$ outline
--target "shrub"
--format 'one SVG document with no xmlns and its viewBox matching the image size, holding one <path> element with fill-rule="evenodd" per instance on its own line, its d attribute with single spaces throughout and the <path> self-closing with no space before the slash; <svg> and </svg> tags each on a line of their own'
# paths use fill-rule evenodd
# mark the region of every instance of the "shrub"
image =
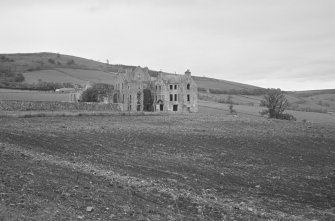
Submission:
<svg viewBox="0 0 335 221">
<path fill-rule="evenodd" d="M 49 57 L 48 62 L 51 64 L 55 64 L 55 60 L 54 60 L 50 58 Z"/>
<path fill-rule="evenodd" d="M 287 120 L 291 120 L 296 121 L 296 119 L 293 115 L 285 113 L 280 114 L 277 118 L 278 119 Z"/>
<path fill-rule="evenodd" d="M 75 62 L 72 58 L 71 60 L 67 61 L 66 65 L 67 63 L 67 65 L 71 65 L 75 64 Z"/>
<path fill-rule="evenodd" d="M 237 111 L 233 108 L 233 104 L 231 102 L 229 105 L 229 110 L 230 114 L 237 114 Z"/>
<path fill-rule="evenodd" d="M 207 89 L 206 88 L 198 87 L 198 92 L 207 92 Z"/>
<path fill-rule="evenodd" d="M 25 79 L 22 73 L 18 73 L 18 75 L 17 73 L 14 79 L 15 82 L 23 82 Z"/>
</svg>

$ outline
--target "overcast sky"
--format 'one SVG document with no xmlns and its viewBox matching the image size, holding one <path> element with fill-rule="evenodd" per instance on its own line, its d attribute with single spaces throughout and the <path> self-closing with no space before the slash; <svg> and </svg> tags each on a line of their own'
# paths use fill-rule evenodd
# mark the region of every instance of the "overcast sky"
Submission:
<svg viewBox="0 0 335 221">
<path fill-rule="evenodd" d="M 52 0 L 0 0 L 0 53 L 55 52 L 93 59 L 105 62 L 107 58 L 111 64 L 121 64 L 147 66 L 151 69 L 182 73 L 189 68 L 193 75 L 204 76 L 250 84 L 265 87 L 281 88 L 285 90 L 298 90 L 335 88 L 335 0 Z"/>
</svg>

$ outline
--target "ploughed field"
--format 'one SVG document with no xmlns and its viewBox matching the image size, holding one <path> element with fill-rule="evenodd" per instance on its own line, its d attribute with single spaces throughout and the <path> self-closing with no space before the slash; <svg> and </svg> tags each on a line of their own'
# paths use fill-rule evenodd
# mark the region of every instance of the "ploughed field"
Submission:
<svg viewBox="0 0 335 221">
<path fill-rule="evenodd" d="M 252 118 L 221 115 L 190 114 L 186 115 L 140 116 L 103 116 L 20 118 L 0 118 L 0 220 L 272 220 L 335 220 L 335 126 L 273 120 L 258 117 Z"/>
</svg>

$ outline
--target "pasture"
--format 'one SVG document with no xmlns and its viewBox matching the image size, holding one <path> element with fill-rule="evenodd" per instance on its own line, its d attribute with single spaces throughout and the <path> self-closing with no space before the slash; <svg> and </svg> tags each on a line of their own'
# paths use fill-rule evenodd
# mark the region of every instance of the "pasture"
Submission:
<svg viewBox="0 0 335 221">
<path fill-rule="evenodd" d="M 3 89 L 0 88 L 0 101 L 12 100 L 13 101 L 55 101 L 66 102 L 70 101 L 70 94 L 68 93 L 61 93 L 46 91 L 37 91 L 23 90 Z"/>
<path fill-rule="evenodd" d="M 40 80 L 47 82 L 65 83 L 69 82 L 85 86 L 88 82 L 95 83 L 102 83 L 113 84 L 114 80 L 115 74 L 97 70 L 78 69 L 64 68 L 56 68 L 51 70 L 41 70 L 26 72 L 23 74 L 25 78 L 25 83 L 36 83 Z"/>
<path fill-rule="evenodd" d="M 222 111 L 183 115 L 139 116 L 104 116 L 21 118 L 0 118 L 0 220 L 208 220 L 335 220 L 335 124 L 307 123 L 289 121 L 271 120 L 257 116 L 240 114 L 236 117 Z"/>
<path fill-rule="evenodd" d="M 332 114 L 323 113 L 309 112 L 288 110 L 284 112 L 291 114 L 296 117 L 298 122 L 307 121 L 312 123 L 331 124 L 335 124 L 335 116 Z M 229 105 L 215 102 L 198 100 L 199 108 L 199 112 L 206 114 L 229 114 Z M 258 106 L 238 105 L 234 105 L 233 109 L 234 108 L 239 116 L 247 117 L 257 119 L 261 119 L 260 112 L 267 108 Z"/>
</svg>

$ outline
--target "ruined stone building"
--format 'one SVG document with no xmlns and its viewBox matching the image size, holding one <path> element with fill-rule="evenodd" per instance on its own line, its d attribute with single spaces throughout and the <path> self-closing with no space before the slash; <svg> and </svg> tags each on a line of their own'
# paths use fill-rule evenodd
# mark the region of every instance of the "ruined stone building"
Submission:
<svg viewBox="0 0 335 221">
<path fill-rule="evenodd" d="M 113 103 L 120 103 L 122 111 L 145 111 L 168 112 L 198 112 L 197 95 L 197 86 L 191 76 L 191 72 L 187 70 L 184 75 L 168 74 L 159 73 L 157 77 L 150 77 L 148 68 L 136 67 L 138 68 L 132 69 L 120 70 L 116 77 L 114 87 L 115 91 L 113 97 Z"/>
</svg>

